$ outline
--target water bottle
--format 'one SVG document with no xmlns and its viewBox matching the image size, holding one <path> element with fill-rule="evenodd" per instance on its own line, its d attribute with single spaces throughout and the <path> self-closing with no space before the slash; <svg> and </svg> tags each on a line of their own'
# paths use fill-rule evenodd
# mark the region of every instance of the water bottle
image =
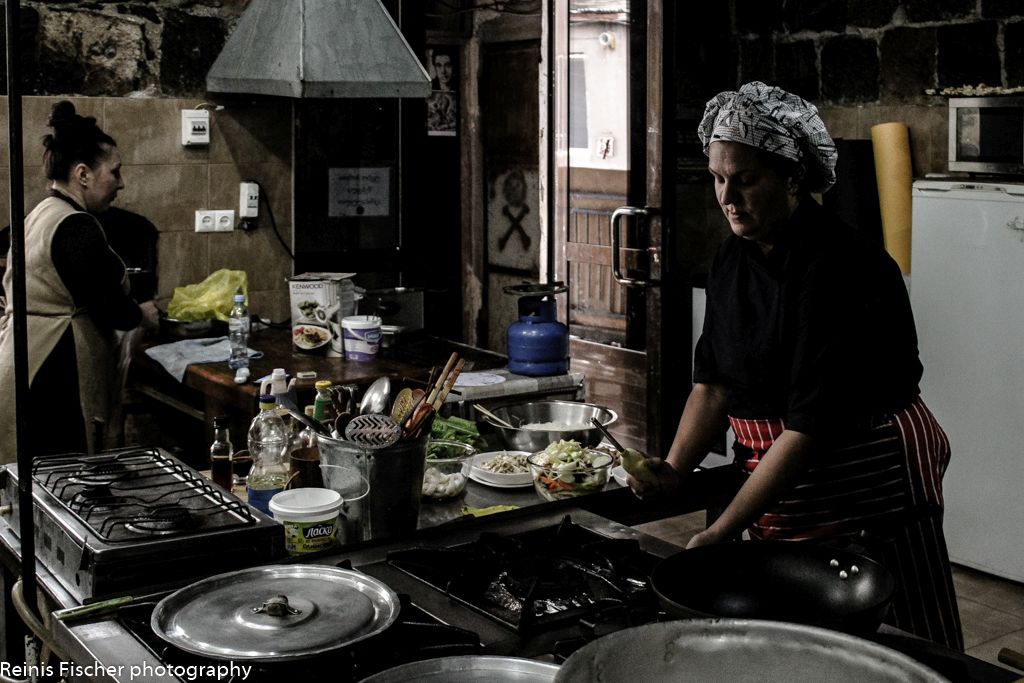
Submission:
<svg viewBox="0 0 1024 683">
<path fill-rule="evenodd" d="M 229 367 L 233 370 L 249 366 L 248 349 L 248 344 L 250 328 L 250 317 L 245 302 L 245 295 L 239 291 L 234 296 L 234 304 L 230 312 L 228 325 L 230 346 Z"/>
<path fill-rule="evenodd" d="M 248 447 L 254 462 L 247 478 L 247 497 L 249 505 L 269 515 L 269 503 L 272 496 L 283 490 L 289 478 L 289 468 L 287 457 L 291 441 L 291 436 L 281 417 L 276 413 L 276 398 L 271 394 L 260 396 L 260 412 L 251 423 L 248 434 Z"/>
</svg>

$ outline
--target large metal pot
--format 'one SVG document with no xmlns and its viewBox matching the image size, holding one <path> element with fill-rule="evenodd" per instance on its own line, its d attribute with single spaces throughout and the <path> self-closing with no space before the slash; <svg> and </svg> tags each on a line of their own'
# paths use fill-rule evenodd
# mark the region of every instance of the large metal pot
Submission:
<svg viewBox="0 0 1024 683">
<path fill-rule="evenodd" d="M 665 610 L 677 617 L 721 617 L 794 622 L 855 633 L 867 634 L 876 631 L 886 614 L 895 590 L 895 579 L 884 566 L 860 554 L 805 542 L 765 541 L 746 541 L 705 546 L 683 551 L 661 561 L 651 574 L 651 585 Z"/>
<path fill-rule="evenodd" d="M 794 683 L 949 683 L 938 674 L 900 653 L 855 636 L 810 626 L 779 622 L 720 619 L 661 622 L 622 630 L 592 641 L 574 653 L 564 662 L 555 678 L 556 682 L 639 681 L 646 683 L 673 683 L 684 680 L 692 683 L 728 681 L 732 683 L 771 681 Z"/>
<path fill-rule="evenodd" d="M 151 626 L 155 634 L 170 644 L 187 652 L 219 660 L 274 662 L 311 657 L 345 647 L 383 631 L 395 621 L 401 608 L 397 595 L 387 586 L 373 577 L 356 571 L 317 565 L 272 565 L 246 569 L 210 577 L 184 587 L 162 599 L 151 614 Z"/>
<path fill-rule="evenodd" d="M 452 656 L 414 662 L 391 668 L 364 679 L 360 683 L 390 683 L 430 681 L 441 683 L 501 683 L 505 682 L 526 683 L 548 683 L 553 682 L 559 669 L 557 665 L 521 658 L 498 656 Z"/>
<path fill-rule="evenodd" d="M 603 436 L 601 431 L 592 424 L 591 419 L 595 418 L 606 427 L 616 422 L 617 414 L 612 410 L 602 406 L 577 402 L 552 400 L 532 402 L 495 408 L 493 414 L 513 427 L 506 427 L 485 416 L 485 422 L 493 427 L 509 450 L 536 452 L 559 440 L 574 440 L 586 447 L 598 446 Z M 577 426 L 578 428 L 561 430 L 539 429 L 522 429 L 523 425 L 554 423 Z"/>
</svg>

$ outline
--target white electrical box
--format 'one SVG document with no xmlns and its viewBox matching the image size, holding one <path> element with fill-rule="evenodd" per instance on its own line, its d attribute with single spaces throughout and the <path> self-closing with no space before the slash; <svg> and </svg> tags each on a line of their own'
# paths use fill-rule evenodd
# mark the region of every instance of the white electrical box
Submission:
<svg viewBox="0 0 1024 683">
<path fill-rule="evenodd" d="M 259 193 L 259 187 L 257 183 L 253 182 L 240 182 L 239 215 L 240 218 L 254 218 L 258 216 Z"/>
<path fill-rule="evenodd" d="M 196 109 L 181 110 L 181 144 L 185 146 L 208 145 L 210 141 L 210 116 L 208 110 Z"/>
</svg>

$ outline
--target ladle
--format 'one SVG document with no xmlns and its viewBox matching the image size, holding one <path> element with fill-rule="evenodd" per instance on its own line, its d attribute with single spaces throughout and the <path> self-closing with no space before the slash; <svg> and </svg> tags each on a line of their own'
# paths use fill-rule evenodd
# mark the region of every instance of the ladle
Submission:
<svg viewBox="0 0 1024 683">
<path fill-rule="evenodd" d="M 361 400 L 359 414 L 363 415 L 368 414 L 383 414 L 388 410 L 388 406 L 390 394 L 390 379 L 386 376 L 377 379 L 368 387 Z"/>
<path fill-rule="evenodd" d="M 596 417 L 592 417 L 591 422 L 616 449 L 620 453 L 625 450 L 621 445 L 611 434 L 608 430 Z"/>
<path fill-rule="evenodd" d="M 479 404 L 473 404 L 476 410 L 496 423 L 500 426 L 511 429 L 516 429 L 510 423 L 500 418 L 490 411 Z"/>
</svg>

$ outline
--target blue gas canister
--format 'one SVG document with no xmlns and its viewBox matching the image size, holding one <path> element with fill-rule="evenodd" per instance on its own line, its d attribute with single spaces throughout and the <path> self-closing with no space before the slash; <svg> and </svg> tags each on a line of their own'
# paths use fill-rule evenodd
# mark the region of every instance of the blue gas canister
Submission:
<svg viewBox="0 0 1024 683">
<path fill-rule="evenodd" d="M 510 325 L 507 331 L 507 351 L 509 359 L 508 367 L 510 372 L 530 376 L 547 376 L 567 373 L 569 363 L 569 336 L 567 326 L 557 320 L 557 310 L 554 295 L 568 290 L 562 282 L 548 284 L 532 285 L 516 285 L 503 288 L 506 293 L 518 295 L 518 320 Z"/>
</svg>

